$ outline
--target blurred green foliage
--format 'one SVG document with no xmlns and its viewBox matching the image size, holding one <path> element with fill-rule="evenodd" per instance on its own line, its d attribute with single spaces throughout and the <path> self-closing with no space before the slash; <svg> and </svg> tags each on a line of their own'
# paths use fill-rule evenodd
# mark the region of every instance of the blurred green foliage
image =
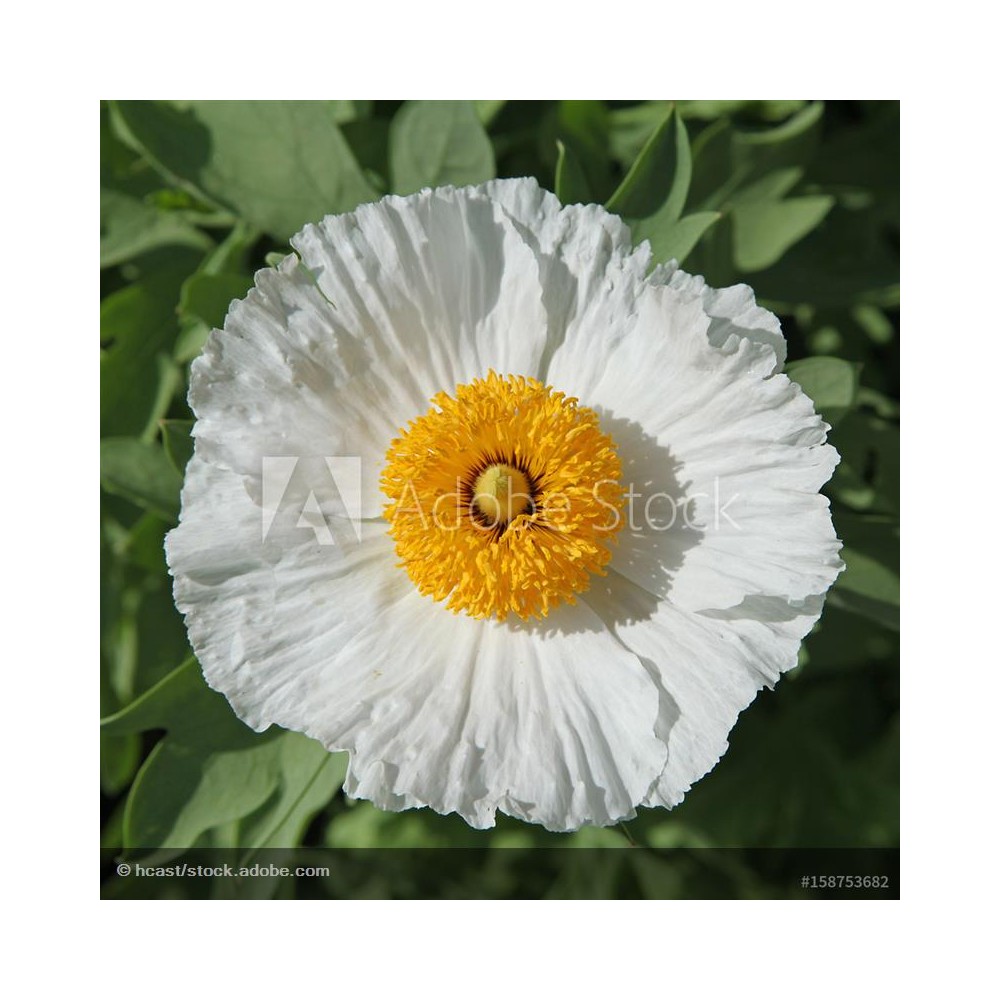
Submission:
<svg viewBox="0 0 1000 1000">
<path fill-rule="evenodd" d="M 760 895 L 760 882 L 735 860 L 696 860 L 698 846 L 887 848 L 898 844 L 899 190 L 899 106 L 893 102 L 407 102 L 333 101 L 329 102 L 117 102 L 101 106 L 101 557 L 102 845 L 140 857 L 151 849 L 199 846 L 471 847 L 628 846 L 630 842 L 679 850 L 678 855 L 644 855 L 604 871 L 604 895 Z M 629 221 L 637 240 L 648 239 L 658 262 L 674 257 L 717 287 L 745 280 L 779 316 L 789 342 L 789 375 L 801 383 L 829 423 L 842 461 L 827 489 L 847 564 L 794 672 L 742 714 L 721 764 L 674 811 L 644 810 L 628 827 L 557 835 L 500 817 L 496 830 L 481 832 L 426 810 L 391 815 L 343 798 L 344 760 L 296 733 L 249 731 L 204 683 L 172 602 L 162 543 L 177 514 L 193 416 L 185 400 L 187 366 L 258 270 L 289 252 L 287 240 L 301 225 L 385 194 L 531 174 L 565 202 L 600 201 Z M 567 865 L 538 894 L 585 895 L 595 872 Z M 486 862 L 463 867 L 457 894 L 474 895 L 493 869 Z M 341 893 L 391 895 L 376 872 Z"/>
</svg>

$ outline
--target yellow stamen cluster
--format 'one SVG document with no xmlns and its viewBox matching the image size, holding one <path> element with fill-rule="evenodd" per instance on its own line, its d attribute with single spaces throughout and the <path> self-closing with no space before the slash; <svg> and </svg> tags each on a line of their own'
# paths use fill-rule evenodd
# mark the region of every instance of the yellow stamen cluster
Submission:
<svg viewBox="0 0 1000 1000">
<path fill-rule="evenodd" d="M 419 591 L 477 618 L 541 618 L 561 602 L 575 603 L 575 595 L 587 589 L 592 574 L 602 575 L 611 555 L 610 546 L 622 522 L 621 468 L 612 439 L 601 432 L 595 412 L 531 378 L 498 375 L 491 371 L 487 377 L 434 397 L 432 410 L 411 423 L 390 446 L 381 484 L 390 501 L 384 510 L 399 557 Z"/>
</svg>

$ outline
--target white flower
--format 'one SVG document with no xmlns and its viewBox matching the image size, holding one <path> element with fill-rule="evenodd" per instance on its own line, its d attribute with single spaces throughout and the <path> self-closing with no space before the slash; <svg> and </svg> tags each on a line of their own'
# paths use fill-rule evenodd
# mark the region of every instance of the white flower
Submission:
<svg viewBox="0 0 1000 1000">
<path fill-rule="evenodd" d="M 274 724 L 303 731 L 333 750 L 351 751 L 345 791 L 391 810 L 428 806 L 482 828 L 494 825 L 496 810 L 559 831 L 630 818 L 638 805 L 672 807 L 720 759 L 739 712 L 792 665 L 841 566 L 827 502 L 818 492 L 838 461 L 809 399 L 780 371 L 786 347 L 777 322 L 743 285 L 716 291 L 672 266 L 651 271 L 648 246 L 632 249 L 627 226 L 597 206 L 564 206 L 529 179 L 386 198 L 306 228 L 291 241 L 300 257 L 263 271 L 191 368 L 196 452 L 187 470 L 181 521 L 166 543 L 176 597 L 207 680 L 255 730 Z"/>
</svg>

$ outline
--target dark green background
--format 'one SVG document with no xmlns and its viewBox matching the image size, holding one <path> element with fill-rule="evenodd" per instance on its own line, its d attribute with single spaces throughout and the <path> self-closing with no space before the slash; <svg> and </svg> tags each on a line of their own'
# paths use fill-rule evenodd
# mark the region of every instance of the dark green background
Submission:
<svg viewBox="0 0 1000 1000">
<path fill-rule="evenodd" d="M 239 847 L 246 857 L 293 844 L 340 847 L 621 847 L 630 861 L 600 866 L 540 861 L 530 876 L 521 851 L 508 871 L 499 852 L 476 853 L 457 866 L 441 851 L 440 878 L 450 895 L 492 894 L 498 864 L 506 873 L 507 894 L 692 896 L 794 894 L 777 868 L 757 865 L 752 854 L 706 848 L 890 848 L 898 845 L 898 575 L 899 105 L 894 102 L 334 102 L 114 102 L 101 106 L 101 554 L 102 844 L 131 858 L 168 857 L 190 847 Z M 425 810 L 389 815 L 339 792 L 345 762 L 296 733 L 251 733 L 204 684 L 171 599 L 161 540 L 175 520 L 192 416 L 185 402 L 187 365 L 259 268 L 288 251 L 287 238 L 303 224 L 393 191 L 530 174 L 566 201 L 601 201 L 629 221 L 637 239 L 649 238 L 658 261 L 675 256 L 715 287 L 745 280 L 780 318 L 789 343 L 789 374 L 804 386 L 830 425 L 842 462 L 827 489 L 847 564 L 794 671 L 741 715 L 724 759 L 674 811 L 644 810 L 626 827 L 558 835 L 499 816 L 496 830 L 483 833 Z M 329 894 L 403 895 L 399 881 L 373 868 L 367 880 L 327 885 Z M 104 894 L 227 894 L 227 887 L 148 886 L 112 877 Z M 255 887 L 257 893 L 294 894 L 291 883 Z M 651 854 L 630 845 L 677 849 Z"/>
</svg>

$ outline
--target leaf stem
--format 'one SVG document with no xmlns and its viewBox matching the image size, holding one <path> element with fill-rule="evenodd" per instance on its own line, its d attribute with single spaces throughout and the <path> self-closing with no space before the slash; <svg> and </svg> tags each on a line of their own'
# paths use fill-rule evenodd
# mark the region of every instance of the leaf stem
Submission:
<svg viewBox="0 0 1000 1000">
<path fill-rule="evenodd" d="M 621 831 L 631 847 L 637 847 L 639 846 L 624 822 L 619 822 L 617 825 L 619 830 Z"/>
</svg>

